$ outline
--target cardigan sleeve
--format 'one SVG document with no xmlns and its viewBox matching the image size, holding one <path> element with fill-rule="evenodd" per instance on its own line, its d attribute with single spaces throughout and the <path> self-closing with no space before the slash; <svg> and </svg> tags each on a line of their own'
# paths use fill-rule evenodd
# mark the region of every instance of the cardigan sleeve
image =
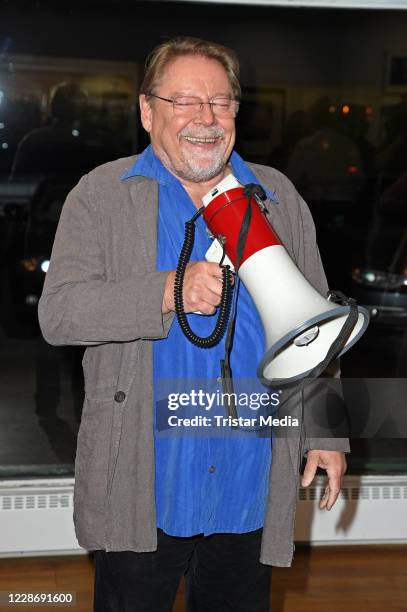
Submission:
<svg viewBox="0 0 407 612">
<path fill-rule="evenodd" d="M 161 338 L 166 336 L 173 318 L 172 314 L 162 315 L 161 308 L 168 271 L 141 273 L 136 270 L 123 280 L 115 281 L 106 279 L 103 247 L 98 230 L 99 219 L 88 185 L 89 179 L 87 174 L 69 194 L 63 208 L 56 234 L 50 262 L 38 308 L 40 326 L 45 339 L 52 345 L 91 345 L 114 342 Z"/>
</svg>

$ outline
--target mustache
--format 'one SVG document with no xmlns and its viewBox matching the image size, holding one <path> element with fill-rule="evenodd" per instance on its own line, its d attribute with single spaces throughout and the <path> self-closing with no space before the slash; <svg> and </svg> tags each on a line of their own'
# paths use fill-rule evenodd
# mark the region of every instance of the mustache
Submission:
<svg viewBox="0 0 407 612">
<path fill-rule="evenodd" d="M 184 137 L 201 138 L 210 138 L 223 137 L 225 134 L 225 130 L 218 126 L 213 126 L 207 128 L 203 130 L 192 131 L 190 127 L 185 128 L 180 132 L 180 136 Z"/>
</svg>

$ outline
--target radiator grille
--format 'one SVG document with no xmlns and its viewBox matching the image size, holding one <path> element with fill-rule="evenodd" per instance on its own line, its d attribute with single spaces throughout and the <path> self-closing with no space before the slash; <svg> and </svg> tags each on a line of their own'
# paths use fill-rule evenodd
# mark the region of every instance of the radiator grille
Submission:
<svg viewBox="0 0 407 612">
<path fill-rule="evenodd" d="M 398 500 L 407 499 L 407 486 L 371 485 L 363 485 L 360 487 L 352 487 L 346 486 L 342 488 L 339 498 L 345 500 L 357 500 L 361 499 L 378 500 Z M 299 489 L 299 500 L 304 501 L 312 501 L 319 500 L 324 493 L 324 488 L 320 486 Z"/>
<path fill-rule="evenodd" d="M 46 510 L 53 509 L 64 509 L 73 507 L 73 493 L 51 493 L 30 494 L 17 494 L 0 496 L 0 510 L 5 511 L 14 510 L 38 510 L 42 509 Z"/>
<path fill-rule="evenodd" d="M 73 508 L 73 492 L 53 493 L 49 492 L 33 494 L 6 494 L 0 495 L 0 511 L 21 510 L 41 510 Z M 346 501 L 363 499 L 364 500 L 407 500 L 407 486 L 387 485 L 361 485 L 360 487 L 350 486 L 346 486 L 342 488 L 339 498 Z M 314 486 L 306 488 L 300 488 L 299 493 L 299 500 L 313 502 L 320 499 L 324 493 L 324 487 L 320 486 Z"/>
</svg>

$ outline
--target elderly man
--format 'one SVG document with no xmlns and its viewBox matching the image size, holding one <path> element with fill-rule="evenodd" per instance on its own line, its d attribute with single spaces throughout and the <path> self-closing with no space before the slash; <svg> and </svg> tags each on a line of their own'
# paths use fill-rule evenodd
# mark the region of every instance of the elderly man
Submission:
<svg viewBox="0 0 407 612">
<path fill-rule="evenodd" d="M 233 149 L 240 92 L 237 59 L 232 51 L 217 44 L 192 38 L 179 38 L 160 45 L 149 57 L 140 97 L 141 119 L 152 143 L 139 157 L 122 159 L 99 167 L 84 177 L 68 197 L 62 213 L 39 310 L 42 332 L 49 343 L 88 345 L 83 361 L 86 395 L 76 457 L 74 518 L 78 540 L 83 547 L 96 552 L 95 611 L 171 611 L 181 575 L 187 575 L 187 610 L 219 612 L 268 611 L 270 598 L 270 565 L 290 566 L 293 553 L 293 530 L 301 457 L 307 454 L 303 485 L 310 485 L 318 466 L 327 470 L 329 482 L 320 508 L 331 509 L 338 495 L 348 447 L 347 440 L 275 438 L 272 451 L 269 438 L 157 436 L 154 401 L 156 382 L 161 378 L 218 377 L 222 346 L 202 350 L 186 341 L 174 316 L 174 273 L 183 239 L 184 222 L 192 217 L 208 190 L 231 172 L 242 183 L 260 183 L 268 196 L 266 203 L 274 227 L 295 262 L 318 291 L 326 292 L 326 284 L 315 241 L 315 232 L 310 213 L 290 182 L 275 170 L 245 163 Z M 210 239 L 200 218 L 191 262 L 186 269 L 183 291 L 185 311 L 212 315 L 219 304 L 221 291 L 219 264 L 203 261 Z M 234 376 L 252 377 L 265 348 L 261 323 L 248 293 L 240 286 L 231 363 Z M 192 315 L 198 332 L 205 334 L 213 325 L 213 317 Z M 292 414 L 302 414 L 298 401 Z"/>
</svg>

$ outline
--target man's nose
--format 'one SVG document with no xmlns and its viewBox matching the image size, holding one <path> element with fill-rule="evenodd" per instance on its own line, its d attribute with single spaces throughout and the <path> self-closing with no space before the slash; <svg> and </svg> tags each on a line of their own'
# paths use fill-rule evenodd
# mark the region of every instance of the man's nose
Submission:
<svg viewBox="0 0 407 612">
<path fill-rule="evenodd" d="M 211 125 L 216 122 L 216 118 L 211 104 L 209 103 L 204 103 L 195 118 L 195 122 L 202 123 L 205 125 Z"/>
</svg>

